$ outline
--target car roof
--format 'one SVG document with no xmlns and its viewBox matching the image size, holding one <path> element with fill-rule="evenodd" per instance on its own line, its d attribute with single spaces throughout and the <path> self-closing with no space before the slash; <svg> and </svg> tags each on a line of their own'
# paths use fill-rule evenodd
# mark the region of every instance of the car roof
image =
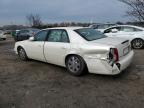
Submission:
<svg viewBox="0 0 144 108">
<path fill-rule="evenodd" d="M 27 30 L 39 30 L 41 29 L 33 28 L 25 28 L 27 29 L 22 29 L 18 31 Z"/>
<path fill-rule="evenodd" d="M 132 27 L 137 28 L 143 30 L 144 30 L 144 28 L 139 26 L 129 25 L 114 25 L 116 26 L 112 26 L 106 29 L 109 29 L 115 27 Z"/>
</svg>

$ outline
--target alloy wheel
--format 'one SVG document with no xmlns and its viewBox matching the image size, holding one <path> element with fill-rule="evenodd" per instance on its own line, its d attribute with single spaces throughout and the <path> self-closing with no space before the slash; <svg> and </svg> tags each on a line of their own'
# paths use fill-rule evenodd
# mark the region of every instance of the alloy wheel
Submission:
<svg viewBox="0 0 144 108">
<path fill-rule="evenodd" d="M 68 60 L 68 67 L 71 72 L 76 73 L 80 71 L 81 65 L 79 58 L 75 56 L 71 56 Z"/>
<path fill-rule="evenodd" d="M 143 43 L 144 44 L 142 39 L 135 39 L 132 43 L 133 48 L 137 49 L 141 49 L 143 47 Z"/>
</svg>

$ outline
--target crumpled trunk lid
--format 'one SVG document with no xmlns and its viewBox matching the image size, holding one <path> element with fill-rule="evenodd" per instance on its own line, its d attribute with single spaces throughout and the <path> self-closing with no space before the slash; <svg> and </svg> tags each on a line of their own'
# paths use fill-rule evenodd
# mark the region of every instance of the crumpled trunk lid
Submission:
<svg viewBox="0 0 144 108">
<path fill-rule="evenodd" d="M 119 59 L 124 56 L 128 54 L 129 53 L 131 49 L 129 40 L 127 40 L 123 38 L 119 38 L 109 37 L 105 37 L 107 38 L 103 38 L 96 40 L 90 42 L 95 43 L 97 43 L 105 45 L 111 46 L 118 49 Z"/>
</svg>

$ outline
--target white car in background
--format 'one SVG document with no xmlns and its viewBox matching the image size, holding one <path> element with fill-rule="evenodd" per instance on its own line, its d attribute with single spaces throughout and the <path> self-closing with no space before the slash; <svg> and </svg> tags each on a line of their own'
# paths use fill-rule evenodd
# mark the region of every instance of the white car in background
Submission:
<svg viewBox="0 0 144 108">
<path fill-rule="evenodd" d="M 6 40 L 6 35 L 4 31 L 0 30 L 0 40 Z"/>
<path fill-rule="evenodd" d="M 14 50 L 19 55 L 20 59 L 25 60 L 29 59 L 28 58 L 37 60 L 61 66 L 66 67 L 70 73 L 77 76 L 82 74 L 87 70 L 91 73 L 103 74 L 112 75 L 118 74 L 129 66 L 133 58 L 134 53 L 131 49 L 129 40 L 128 40 L 121 38 L 114 38 L 108 37 L 99 32 L 95 30 L 90 28 L 74 27 L 62 27 L 58 28 L 46 29 L 37 33 L 34 37 L 30 37 L 30 39 L 24 41 L 16 42 Z"/>
<path fill-rule="evenodd" d="M 108 28 L 116 25 L 117 24 L 113 24 L 107 23 L 105 24 L 93 24 L 89 26 L 89 27 L 99 31 L 103 33 L 104 30 Z"/>
<path fill-rule="evenodd" d="M 140 49 L 144 47 L 144 28 L 136 26 L 128 25 L 116 25 L 118 26 L 114 26 L 109 28 L 105 30 L 104 31 L 103 33 L 108 36 L 111 37 L 116 37 L 114 38 L 119 37 L 129 39 L 131 42 L 132 47 L 135 49 Z"/>
</svg>

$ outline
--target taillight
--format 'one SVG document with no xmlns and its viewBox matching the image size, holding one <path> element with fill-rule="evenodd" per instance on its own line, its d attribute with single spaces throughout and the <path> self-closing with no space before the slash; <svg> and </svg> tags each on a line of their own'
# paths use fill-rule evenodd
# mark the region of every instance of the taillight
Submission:
<svg viewBox="0 0 144 108">
<path fill-rule="evenodd" d="M 110 51 L 109 56 L 110 60 L 114 60 L 112 61 L 117 62 L 119 61 L 119 56 L 117 48 L 111 48 Z"/>
<path fill-rule="evenodd" d="M 114 48 L 114 58 L 115 62 L 119 61 L 119 56 L 117 48 Z"/>
</svg>

